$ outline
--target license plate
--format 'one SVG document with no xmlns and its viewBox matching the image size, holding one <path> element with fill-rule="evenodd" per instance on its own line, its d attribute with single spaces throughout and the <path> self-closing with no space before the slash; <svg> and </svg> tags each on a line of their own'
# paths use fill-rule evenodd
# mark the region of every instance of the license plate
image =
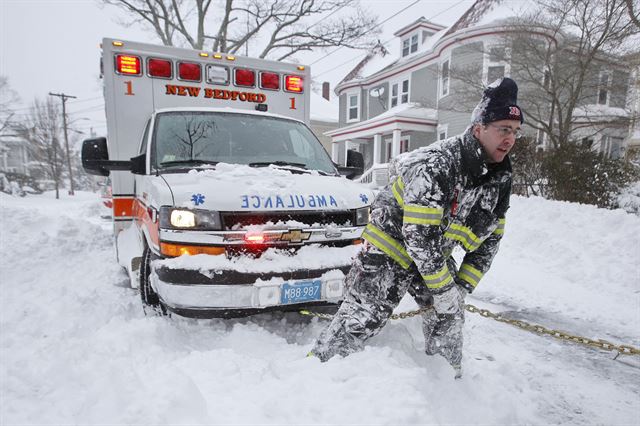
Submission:
<svg viewBox="0 0 640 426">
<path fill-rule="evenodd" d="M 321 280 L 315 280 L 313 281 L 302 281 L 291 283 L 284 283 L 281 287 L 281 304 L 287 304 L 319 300 L 321 296 Z"/>
</svg>

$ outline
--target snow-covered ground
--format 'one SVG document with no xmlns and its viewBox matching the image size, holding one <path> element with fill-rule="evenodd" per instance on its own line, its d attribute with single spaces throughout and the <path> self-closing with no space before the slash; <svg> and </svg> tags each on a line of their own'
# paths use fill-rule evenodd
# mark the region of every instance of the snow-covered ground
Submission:
<svg viewBox="0 0 640 426">
<path fill-rule="evenodd" d="M 110 224 L 101 219 L 99 195 L 83 193 L 56 201 L 51 194 L 18 198 L 0 195 L 0 424 L 296 424 L 640 424 L 640 357 L 614 354 L 542 337 L 469 313 L 465 327 L 464 378 L 454 381 L 452 369 L 441 359 L 423 356 L 419 319 L 392 321 L 361 353 L 323 363 L 305 356 L 326 322 L 294 314 L 268 314 L 233 320 L 202 320 L 144 317 L 137 292 L 127 287 L 127 278 L 114 260 Z M 468 303 L 518 318 L 596 338 L 640 346 L 640 218 L 622 211 L 602 210 L 589 206 L 514 197 L 502 247 L 494 265 Z M 415 304 L 406 297 L 397 311 L 413 309 Z"/>
</svg>

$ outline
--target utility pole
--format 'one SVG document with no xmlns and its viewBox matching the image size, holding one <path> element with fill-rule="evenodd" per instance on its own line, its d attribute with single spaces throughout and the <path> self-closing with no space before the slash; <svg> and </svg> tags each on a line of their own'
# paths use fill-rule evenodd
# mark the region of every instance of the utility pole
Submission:
<svg viewBox="0 0 640 426">
<path fill-rule="evenodd" d="M 72 169 L 71 164 L 71 160 L 69 148 L 67 126 L 66 114 L 66 110 L 65 106 L 67 99 L 72 98 L 76 99 L 76 96 L 67 95 L 63 93 L 53 93 L 49 92 L 49 96 L 55 96 L 60 97 L 62 102 L 63 122 L 64 133 L 66 154 L 67 156 L 67 164 L 69 176 L 70 184 L 69 195 L 74 196 L 74 187 Z"/>
</svg>

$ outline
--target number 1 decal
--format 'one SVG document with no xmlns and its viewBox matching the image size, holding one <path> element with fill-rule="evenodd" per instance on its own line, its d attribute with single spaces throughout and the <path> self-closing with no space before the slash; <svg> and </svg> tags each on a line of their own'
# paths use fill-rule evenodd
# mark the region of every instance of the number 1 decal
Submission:
<svg viewBox="0 0 640 426">
<path fill-rule="evenodd" d="M 291 103 L 290 104 L 290 109 L 294 109 L 295 110 L 296 108 L 295 103 L 295 99 L 296 98 L 292 97 L 290 99 Z"/>
<path fill-rule="evenodd" d="M 132 81 L 125 81 L 126 89 L 125 95 L 134 95 L 133 91 L 132 90 Z"/>
</svg>

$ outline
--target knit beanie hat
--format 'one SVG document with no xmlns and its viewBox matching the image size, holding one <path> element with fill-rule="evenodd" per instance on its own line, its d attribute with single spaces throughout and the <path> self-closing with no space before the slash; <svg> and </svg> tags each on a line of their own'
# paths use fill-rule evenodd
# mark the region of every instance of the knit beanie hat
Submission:
<svg viewBox="0 0 640 426">
<path fill-rule="evenodd" d="M 483 97 L 472 113 L 472 122 L 485 124 L 496 121 L 503 120 L 517 120 L 523 123 L 524 121 L 521 108 L 517 104 L 517 99 L 518 87 L 514 80 L 506 77 L 496 80 L 484 90 Z"/>
</svg>

